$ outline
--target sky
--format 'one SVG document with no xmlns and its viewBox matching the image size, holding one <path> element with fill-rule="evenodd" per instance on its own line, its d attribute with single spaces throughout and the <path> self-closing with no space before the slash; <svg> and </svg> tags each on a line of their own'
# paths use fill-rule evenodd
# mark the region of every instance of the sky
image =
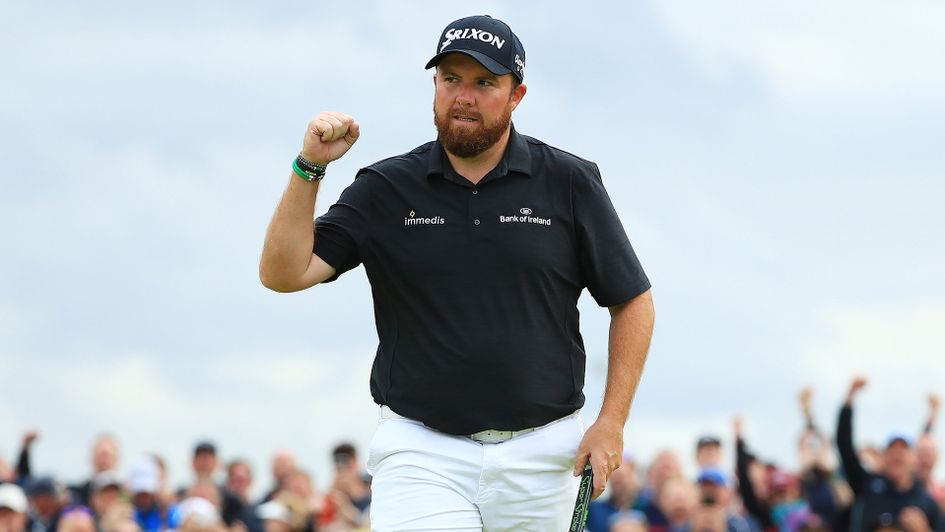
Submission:
<svg viewBox="0 0 945 532">
<path fill-rule="evenodd" d="M 517 130 L 598 163 L 611 198 L 654 287 L 657 321 L 650 355 L 625 433 L 626 450 L 645 461 L 662 448 L 676 448 L 690 471 L 695 438 L 709 432 L 731 442 L 732 416 L 745 416 L 748 441 L 760 455 L 791 467 L 801 422 L 795 400 L 800 387 L 814 386 L 815 418 L 829 433 L 851 377 L 870 378 L 856 414 L 857 441 L 879 444 L 891 430 L 919 431 L 930 392 L 945 393 L 945 208 L 945 70 L 943 66 L 945 4 L 928 0 L 861 0 L 766 2 L 672 0 L 511 2 L 166 2 L 147 4 L 0 1 L 0 191 L 0 456 L 12 462 L 24 430 L 39 429 L 33 468 L 71 482 L 88 477 L 91 440 L 100 432 L 113 432 L 121 442 L 123 468 L 148 451 L 166 457 L 175 486 L 188 482 L 190 449 L 201 439 L 215 440 L 224 459 L 247 457 L 257 469 L 257 492 L 269 487 L 269 457 L 277 448 L 291 449 L 324 487 L 330 480 L 330 447 L 346 439 L 367 451 L 377 415 L 367 384 L 376 341 L 369 285 L 361 268 L 337 281 L 296 294 L 275 294 L 261 286 L 256 272 L 265 231 L 310 118 L 324 109 L 350 113 L 361 123 L 362 137 L 344 158 L 332 164 L 320 190 L 317 212 L 323 213 L 363 166 L 433 139 L 431 72 L 423 70 L 446 23 L 466 15 L 488 13 L 509 23 L 526 47 L 528 93 L 513 117 Z M 585 292 L 580 304 L 588 361 L 586 424 L 595 420 L 603 391 L 609 317 Z"/>
</svg>

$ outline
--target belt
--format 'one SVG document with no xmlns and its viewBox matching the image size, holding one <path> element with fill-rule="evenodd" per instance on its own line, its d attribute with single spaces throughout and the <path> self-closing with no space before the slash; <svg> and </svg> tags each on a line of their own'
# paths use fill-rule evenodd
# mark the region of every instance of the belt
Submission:
<svg viewBox="0 0 945 532">
<path fill-rule="evenodd" d="M 524 435 L 564 420 L 573 418 L 579 416 L 579 410 L 571 414 L 541 426 L 528 428 L 514 431 L 507 431 L 490 429 L 467 435 L 460 435 L 460 437 L 468 438 L 479 443 L 484 443 L 493 444 L 502 443 L 516 437 Z M 386 405 L 380 406 L 380 419 L 399 419 L 417 422 L 417 421 L 403 416 L 395 412 Z"/>
</svg>

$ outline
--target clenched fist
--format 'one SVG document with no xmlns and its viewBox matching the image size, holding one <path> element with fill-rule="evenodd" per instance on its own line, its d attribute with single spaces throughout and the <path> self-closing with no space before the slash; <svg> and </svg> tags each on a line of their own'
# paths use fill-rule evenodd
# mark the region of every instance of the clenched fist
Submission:
<svg viewBox="0 0 945 532">
<path fill-rule="evenodd" d="M 357 140 L 360 134 L 358 123 L 351 116 L 337 112 L 321 112 L 309 122 L 303 142 L 301 153 L 304 158 L 318 164 L 325 165 L 343 156 Z"/>
</svg>

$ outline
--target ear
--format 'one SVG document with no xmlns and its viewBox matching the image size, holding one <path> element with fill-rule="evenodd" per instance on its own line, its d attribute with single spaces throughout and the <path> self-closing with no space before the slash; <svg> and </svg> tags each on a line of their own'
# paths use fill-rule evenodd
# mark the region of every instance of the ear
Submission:
<svg viewBox="0 0 945 532">
<path fill-rule="evenodd" d="M 512 111 L 517 107 L 524 97 L 527 91 L 527 86 L 523 83 L 521 83 L 513 90 L 510 96 L 510 100 L 512 104 Z"/>
</svg>

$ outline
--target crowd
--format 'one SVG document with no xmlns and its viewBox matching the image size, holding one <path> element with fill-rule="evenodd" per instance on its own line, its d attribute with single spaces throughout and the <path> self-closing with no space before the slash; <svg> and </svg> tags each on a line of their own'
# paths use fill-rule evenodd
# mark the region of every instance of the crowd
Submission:
<svg viewBox="0 0 945 532">
<path fill-rule="evenodd" d="M 612 477 L 604 496 L 591 504 L 587 527 L 590 532 L 809 532 L 832 531 L 875 532 L 912 532 L 945 531 L 945 487 L 933 478 L 938 453 L 932 433 L 939 406 L 938 397 L 930 395 L 928 420 L 917 434 L 890 433 L 882 448 L 854 446 L 853 419 L 855 399 L 867 382 L 860 377 L 853 381 L 838 415 L 834 442 L 811 416 L 811 390 L 800 393 L 800 405 L 805 423 L 796 447 L 799 469 L 794 472 L 769 461 L 751 449 L 743 433 L 741 418 L 733 420 L 735 468 L 731 475 L 722 468 L 723 451 L 720 438 L 708 435 L 697 440 L 695 458 L 700 472 L 694 480 L 683 476 L 678 455 L 668 450 L 660 453 L 639 477 L 642 468 L 629 454 Z"/>
<path fill-rule="evenodd" d="M 24 436 L 20 453 L 14 466 L 10 467 L 0 458 L 0 532 L 137 532 L 154 532 L 168 530 L 214 532 L 319 532 L 369 530 L 368 511 L 371 497 L 370 480 L 362 471 L 355 448 L 346 442 L 333 448 L 334 476 L 330 488 L 323 492 L 316 488 L 309 473 L 299 466 L 293 454 L 287 451 L 276 452 L 272 460 L 272 486 L 260 500 L 252 500 L 254 473 L 248 461 L 236 458 L 225 464 L 222 482 L 217 483 L 217 473 L 221 466 L 215 444 L 204 441 L 195 446 L 192 459 L 193 483 L 175 490 L 169 485 L 164 460 L 154 454 L 137 459 L 124 473 L 119 468 L 119 445 L 112 435 L 102 435 L 94 441 L 92 455 L 92 476 L 82 483 L 66 486 L 52 478 L 33 476 L 30 461 L 30 448 L 38 434 L 31 432 Z"/>
<path fill-rule="evenodd" d="M 702 436 L 695 444 L 696 478 L 686 478 L 675 450 L 661 451 L 649 465 L 640 464 L 629 453 L 610 479 L 604 495 L 591 504 L 587 524 L 589 532 L 800 532 L 804 531 L 905 532 L 945 531 L 945 486 L 934 481 L 937 452 L 932 434 L 940 402 L 930 395 L 928 420 L 917 434 L 891 433 L 881 448 L 855 446 L 853 430 L 854 402 L 867 381 L 855 378 L 839 412 L 833 441 L 811 416 L 811 391 L 801 392 L 800 404 L 805 424 L 797 443 L 799 469 L 794 472 L 767 461 L 747 444 L 740 419 L 734 420 L 734 472 L 722 467 L 725 450 L 718 436 Z M 38 435 L 27 432 L 12 468 L 0 457 L 0 532 L 186 531 L 283 532 L 348 531 L 369 530 L 370 478 L 364 473 L 354 446 L 342 443 L 333 449 L 334 477 L 328 490 L 319 491 L 289 451 L 276 452 L 271 462 L 272 486 L 260 500 L 251 499 L 254 472 L 246 460 L 234 459 L 225 464 L 221 483 L 216 480 L 220 463 L 215 445 L 204 441 L 193 448 L 193 484 L 174 490 L 168 484 L 163 460 L 155 455 L 139 459 L 120 472 L 117 439 L 103 434 L 93 444 L 91 477 L 78 485 L 64 486 L 52 478 L 33 476 L 29 450 Z"/>
</svg>

